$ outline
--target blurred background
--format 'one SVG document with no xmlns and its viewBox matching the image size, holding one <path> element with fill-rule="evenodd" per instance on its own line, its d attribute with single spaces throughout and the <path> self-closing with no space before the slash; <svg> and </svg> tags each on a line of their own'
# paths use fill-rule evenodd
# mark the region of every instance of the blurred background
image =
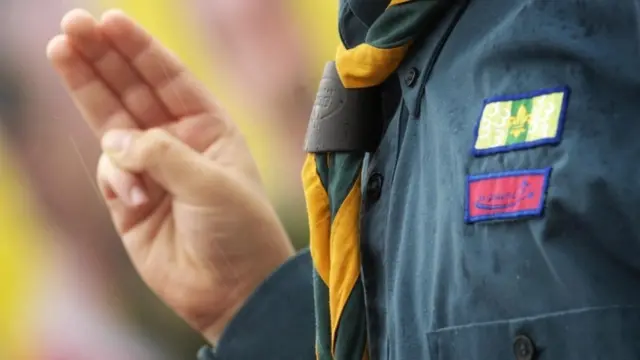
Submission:
<svg viewBox="0 0 640 360">
<path fill-rule="evenodd" d="M 146 288 L 134 271 L 114 231 L 95 185 L 94 174 L 99 151 L 97 141 L 79 116 L 47 61 L 45 51 L 47 41 L 57 33 L 62 15 L 72 8 L 85 8 L 97 16 L 107 8 L 120 8 L 134 17 L 185 61 L 227 108 L 246 135 L 260 166 L 271 195 L 296 245 L 303 248 L 307 240 L 306 217 L 299 174 L 303 158 L 302 145 L 308 117 L 323 63 L 333 57 L 338 38 L 336 32 L 337 0 L 0 0 L 0 360 L 123 360 L 194 359 L 197 348 L 205 342 L 187 327 Z"/>
</svg>

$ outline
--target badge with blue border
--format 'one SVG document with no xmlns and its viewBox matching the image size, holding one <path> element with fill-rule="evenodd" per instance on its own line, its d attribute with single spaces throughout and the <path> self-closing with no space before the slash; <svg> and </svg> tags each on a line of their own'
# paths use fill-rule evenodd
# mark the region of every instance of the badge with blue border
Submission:
<svg viewBox="0 0 640 360">
<path fill-rule="evenodd" d="M 486 99 L 475 129 L 474 145 L 472 151 L 475 156 L 481 156 L 529 148 L 544 145 L 553 145 L 559 143 L 561 140 L 570 92 L 569 86 L 550 88 L 522 94 L 495 97 Z"/>
<path fill-rule="evenodd" d="M 467 176 L 465 207 L 465 222 L 470 223 L 495 220 L 514 219 L 524 217 L 538 217 L 543 215 L 551 168 L 520 170 Z"/>
</svg>

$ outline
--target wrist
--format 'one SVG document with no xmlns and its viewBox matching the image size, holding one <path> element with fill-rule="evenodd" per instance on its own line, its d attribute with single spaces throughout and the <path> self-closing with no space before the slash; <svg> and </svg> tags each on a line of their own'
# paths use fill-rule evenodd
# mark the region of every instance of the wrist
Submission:
<svg viewBox="0 0 640 360">
<path fill-rule="evenodd" d="M 260 286 L 275 272 L 285 263 L 295 255 L 295 251 L 289 241 L 287 246 L 273 253 L 272 260 L 268 262 L 260 271 L 254 271 L 258 276 L 254 277 L 252 281 L 247 281 L 242 285 L 236 284 L 235 288 L 226 291 L 228 297 L 227 306 L 208 322 L 200 324 L 197 329 L 201 334 L 214 348 L 218 343 L 229 325 L 247 303 Z"/>
<path fill-rule="evenodd" d="M 210 324 L 200 331 L 201 334 L 208 343 L 215 347 L 217 346 L 223 333 L 227 326 L 244 305 L 245 301 L 236 304 L 227 312 L 220 317 L 214 322 Z"/>
</svg>

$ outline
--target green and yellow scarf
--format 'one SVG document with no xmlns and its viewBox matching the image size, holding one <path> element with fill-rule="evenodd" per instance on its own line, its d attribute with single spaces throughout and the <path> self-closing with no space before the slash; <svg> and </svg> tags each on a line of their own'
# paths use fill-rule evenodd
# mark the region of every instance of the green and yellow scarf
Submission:
<svg viewBox="0 0 640 360">
<path fill-rule="evenodd" d="M 321 360 L 360 360 L 369 358 L 367 347 L 367 335 L 363 286 L 360 275 L 360 236 L 361 176 L 363 157 L 362 153 L 308 153 L 302 174 L 310 226 L 310 245 L 314 268 L 314 289 L 316 316 L 316 359 Z M 339 48 L 335 59 L 339 77 L 346 89 L 357 89 L 375 87 L 381 84 L 398 68 L 415 37 L 422 34 L 428 18 L 435 10 L 440 0 L 390 0 L 386 9 L 368 29 L 364 43 L 349 49 L 343 44 Z"/>
</svg>

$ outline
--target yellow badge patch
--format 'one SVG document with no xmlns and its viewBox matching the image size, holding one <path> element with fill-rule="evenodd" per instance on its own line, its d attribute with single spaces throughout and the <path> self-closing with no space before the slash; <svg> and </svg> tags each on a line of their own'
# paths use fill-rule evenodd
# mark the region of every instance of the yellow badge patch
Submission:
<svg viewBox="0 0 640 360">
<path fill-rule="evenodd" d="M 559 143 L 561 139 L 568 101 L 570 91 L 568 87 L 549 88 L 525 94 L 496 97 L 485 100 L 481 115 L 475 130 L 475 135 L 473 151 L 474 155 L 479 156 L 545 145 L 550 145 Z"/>
</svg>

